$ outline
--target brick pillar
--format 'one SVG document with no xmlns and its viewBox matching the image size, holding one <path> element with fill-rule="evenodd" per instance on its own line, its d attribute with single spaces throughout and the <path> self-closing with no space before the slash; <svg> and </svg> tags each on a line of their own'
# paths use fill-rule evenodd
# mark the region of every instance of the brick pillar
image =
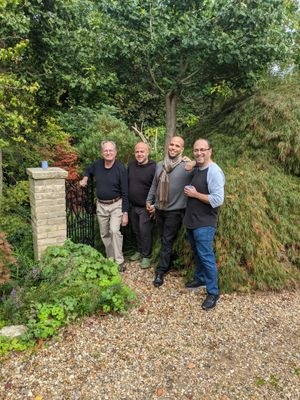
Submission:
<svg viewBox="0 0 300 400">
<path fill-rule="evenodd" d="M 29 176 L 30 186 L 30 192 L 31 214 L 33 234 L 34 251 L 35 259 L 39 260 L 44 250 L 50 245 L 62 245 L 66 239 L 66 212 L 65 189 L 65 182 L 68 172 L 60 168 L 52 167 L 48 168 L 27 168 L 26 171 Z"/>
</svg>

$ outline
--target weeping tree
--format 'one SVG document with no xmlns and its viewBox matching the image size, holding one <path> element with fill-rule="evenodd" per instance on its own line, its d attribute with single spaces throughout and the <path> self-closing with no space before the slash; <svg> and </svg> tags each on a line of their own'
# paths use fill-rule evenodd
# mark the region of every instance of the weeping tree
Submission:
<svg viewBox="0 0 300 400">
<path fill-rule="evenodd" d="M 259 75 L 269 69 L 272 65 L 289 60 L 293 43 L 293 35 L 292 22 L 289 18 L 292 14 L 291 10 L 297 6 L 296 1 L 274 0 L 253 0 L 249 1 L 227 0 L 187 0 L 183 2 L 179 0 L 118 0 L 114 1 L 102 1 L 99 6 L 103 13 L 101 42 L 107 50 L 105 56 L 107 63 L 118 75 L 120 82 L 133 73 L 137 80 L 139 76 L 138 71 L 148 78 L 148 83 L 152 84 L 165 101 L 166 145 L 176 131 L 176 118 L 178 102 L 182 99 L 184 93 L 191 95 L 207 94 L 219 87 L 227 86 L 234 90 L 248 89 L 253 87 Z"/>
</svg>

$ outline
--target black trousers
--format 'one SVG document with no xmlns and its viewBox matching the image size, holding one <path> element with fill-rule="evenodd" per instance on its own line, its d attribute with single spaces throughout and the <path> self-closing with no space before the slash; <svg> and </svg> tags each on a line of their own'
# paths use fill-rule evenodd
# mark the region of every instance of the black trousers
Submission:
<svg viewBox="0 0 300 400">
<path fill-rule="evenodd" d="M 177 234 L 181 226 L 185 209 L 170 211 L 156 210 L 157 225 L 159 230 L 161 242 L 161 247 L 157 272 L 166 273 L 169 269 L 170 260 L 171 258 L 173 245 Z"/>
<path fill-rule="evenodd" d="M 137 248 L 139 252 L 143 258 L 148 258 L 151 256 L 152 248 L 152 231 L 154 223 L 145 207 L 131 206 L 131 218 L 132 228 L 135 235 L 137 244 Z"/>
</svg>

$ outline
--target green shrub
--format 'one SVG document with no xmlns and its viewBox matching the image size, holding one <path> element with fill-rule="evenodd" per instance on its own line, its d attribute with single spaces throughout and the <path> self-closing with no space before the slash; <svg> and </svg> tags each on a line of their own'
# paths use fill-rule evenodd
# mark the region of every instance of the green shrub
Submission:
<svg viewBox="0 0 300 400">
<path fill-rule="evenodd" d="M 265 157 L 271 162 L 275 162 L 284 166 L 285 170 L 299 176 L 300 170 L 300 75 L 296 74 L 289 79 L 284 80 L 279 84 L 261 90 L 250 97 L 240 100 L 233 106 L 226 105 L 222 113 L 214 117 L 219 123 L 214 124 L 213 131 L 223 132 L 231 136 L 238 136 L 240 144 L 240 152 L 247 152 L 254 155 L 257 151 Z"/>
<path fill-rule="evenodd" d="M 0 318 L 11 323 L 22 323 L 27 325 L 29 329 L 27 336 L 28 340 L 35 338 L 40 338 L 44 339 L 55 334 L 60 327 L 69 323 L 78 317 L 92 314 L 100 310 L 107 312 L 123 312 L 137 300 L 133 291 L 123 284 L 118 269 L 118 265 L 111 260 L 105 258 L 92 247 L 80 244 L 75 244 L 68 240 L 63 246 L 52 246 L 46 250 L 37 268 L 31 271 L 25 282 L 26 286 L 14 288 L 11 294 L 4 300 L 0 309 Z"/>
<path fill-rule="evenodd" d="M 117 144 L 118 152 L 118 158 L 126 164 L 134 157 L 134 146 L 139 140 L 134 133 L 128 129 L 125 123 L 114 116 L 110 110 L 93 110 L 87 107 L 78 107 L 73 110 L 65 114 L 60 114 L 59 118 L 60 122 L 75 140 L 75 145 L 79 153 L 79 157 L 85 166 L 100 158 L 100 145 L 103 140 L 112 140 Z"/>
</svg>

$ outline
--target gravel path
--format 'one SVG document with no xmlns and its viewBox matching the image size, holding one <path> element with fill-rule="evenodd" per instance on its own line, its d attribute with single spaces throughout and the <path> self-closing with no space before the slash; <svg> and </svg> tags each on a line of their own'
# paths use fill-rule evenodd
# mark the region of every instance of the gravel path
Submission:
<svg viewBox="0 0 300 400">
<path fill-rule="evenodd" d="M 130 263 L 123 279 L 139 294 L 140 305 L 123 316 L 90 317 L 76 325 L 70 326 L 61 333 L 61 341 L 53 340 L 34 355 L 17 354 L 7 359 L 1 366 L 0 399 L 10 399 L 61 400 L 66 399 L 99 400 L 139 400 L 162 399 L 225 400 L 300 399 L 300 291 L 276 294 L 222 295 L 217 307 L 209 312 L 202 311 L 200 305 L 206 292 L 200 290 L 190 292 L 183 289 L 183 280 L 174 273 L 168 275 L 164 286 L 158 289 L 152 286 L 152 270 L 141 271 L 138 263 Z"/>
</svg>

